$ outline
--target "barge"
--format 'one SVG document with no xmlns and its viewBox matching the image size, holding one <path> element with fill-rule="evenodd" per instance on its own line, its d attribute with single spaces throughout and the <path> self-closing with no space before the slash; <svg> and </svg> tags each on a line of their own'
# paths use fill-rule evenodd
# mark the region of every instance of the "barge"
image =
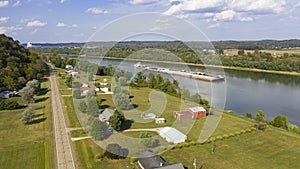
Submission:
<svg viewBox="0 0 300 169">
<path fill-rule="evenodd" d="M 210 75 L 206 73 L 200 72 L 188 72 L 184 70 L 179 71 L 173 70 L 171 70 L 167 68 L 154 67 L 150 67 L 146 65 L 142 65 L 139 61 L 138 63 L 134 65 L 136 69 L 145 70 L 151 71 L 164 73 L 172 75 L 181 76 L 185 77 L 190 78 L 207 81 L 218 81 L 226 79 L 223 76 L 219 75 Z"/>
</svg>

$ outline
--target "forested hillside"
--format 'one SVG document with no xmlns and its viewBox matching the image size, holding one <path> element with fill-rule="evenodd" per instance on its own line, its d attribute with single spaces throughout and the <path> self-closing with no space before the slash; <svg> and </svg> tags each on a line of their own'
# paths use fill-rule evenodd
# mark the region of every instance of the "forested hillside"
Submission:
<svg viewBox="0 0 300 169">
<path fill-rule="evenodd" d="M 3 34 L 0 34 L 0 87 L 0 91 L 7 90 L 16 90 L 21 88 L 25 85 L 27 81 L 34 79 L 42 79 L 44 75 L 48 73 L 47 66 L 44 62 L 42 58 L 41 58 L 36 54 L 28 50 L 20 45 L 18 41 L 13 40 L 12 38 L 7 36 Z"/>
</svg>

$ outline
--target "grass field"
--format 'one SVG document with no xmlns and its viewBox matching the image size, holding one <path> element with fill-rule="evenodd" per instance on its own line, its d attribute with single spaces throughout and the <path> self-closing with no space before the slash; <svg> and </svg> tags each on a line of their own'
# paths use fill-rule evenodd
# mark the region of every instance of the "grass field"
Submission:
<svg viewBox="0 0 300 169">
<path fill-rule="evenodd" d="M 22 114 L 25 109 L 16 110 L 10 111 L 0 111 L 0 168 L 6 169 L 14 169 L 18 168 L 27 169 L 36 169 L 45 168 L 50 169 L 54 168 L 54 161 L 52 135 L 52 122 L 50 102 L 50 91 L 44 95 L 35 97 L 36 103 L 34 104 L 35 114 L 35 120 L 40 121 L 33 124 L 27 125 L 23 125 L 20 121 Z M 45 82 L 41 84 L 41 88 L 49 88 L 49 82 Z M 15 100 L 20 98 L 12 98 Z"/>
<path fill-rule="evenodd" d="M 171 150 L 161 155 L 163 158 L 172 163 L 176 163 L 181 162 L 185 166 L 189 168 L 193 168 L 193 162 L 195 158 L 197 161 L 197 167 L 208 168 L 300 168 L 300 163 L 296 160 L 300 158 L 300 146 L 299 148 L 300 139 L 299 135 L 294 134 L 290 135 L 287 132 L 281 133 L 273 129 L 268 129 L 263 132 L 261 131 L 250 133 L 216 142 L 208 144 L 185 147 L 178 149 Z M 215 150 L 212 154 L 212 145 L 215 144 Z M 184 151 L 184 156 L 179 156 L 179 154 L 183 154 Z"/>
<path fill-rule="evenodd" d="M 300 163 L 296 160 L 300 158 L 300 135 L 287 132 L 283 130 L 271 127 L 263 131 L 256 131 L 225 139 L 219 140 L 215 142 L 211 143 L 191 145 L 187 147 L 177 148 L 164 152 L 161 156 L 169 163 L 181 163 L 188 168 L 194 168 L 193 163 L 195 158 L 197 161 L 197 168 L 288 168 L 300 168 Z M 100 156 L 104 153 L 102 149 L 90 139 L 73 142 L 77 168 L 105 168 L 109 169 L 134 168 L 130 163 L 128 158 L 120 160 L 109 160 L 105 158 L 99 160 L 95 157 Z M 231 134 L 248 128 L 253 127 L 254 121 L 239 115 L 231 113 L 223 113 L 222 118 L 217 128 L 212 135 L 214 137 Z M 172 112 L 182 109 L 186 106 L 194 106 L 190 103 L 184 103 L 183 107 L 180 107 L 181 99 L 169 95 L 165 95 L 167 101 L 164 110 L 160 116 L 167 119 L 167 124 L 158 125 L 153 122 L 147 123 L 132 123 L 131 128 L 154 128 L 171 125 L 175 122 Z M 145 88 L 130 88 L 131 102 L 137 105 L 138 112 L 152 112 L 151 105 L 148 99 L 151 89 Z M 68 119 L 69 126 L 78 127 L 79 124 L 73 108 L 72 97 L 63 97 L 64 106 Z M 197 141 L 206 118 L 196 120 L 191 130 L 187 135 L 189 141 Z M 102 104 L 102 108 L 114 108 L 114 104 L 112 100 L 112 95 L 106 95 L 100 94 L 99 97 L 103 100 Z M 141 132 L 127 132 L 122 134 L 129 137 L 138 138 Z M 75 137 L 79 136 L 83 136 L 83 132 L 80 130 L 71 132 L 71 135 Z M 212 153 L 212 147 L 215 147 L 215 151 Z M 156 133 L 149 133 L 155 137 Z M 125 113 L 133 113 L 129 111 Z"/>
<path fill-rule="evenodd" d="M 76 114 L 74 109 L 73 98 L 72 96 L 64 96 L 66 97 L 61 97 L 63 103 L 63 107 L 65 115 L 66 115 L 66 119 L 67 127 L 71 127 L 69 128 L 76 127 L 81 127 L 80 122 L 79 122 Z"/>
</svg>

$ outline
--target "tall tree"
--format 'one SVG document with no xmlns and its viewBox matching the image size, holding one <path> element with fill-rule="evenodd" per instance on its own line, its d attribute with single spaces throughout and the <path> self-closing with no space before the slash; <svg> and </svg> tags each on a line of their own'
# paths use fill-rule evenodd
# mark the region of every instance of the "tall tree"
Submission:
<svg viewBox="0 0 300 169">
<path fill-rule="evenodd" d="M 265 120 L 265 113 L 261 110 L 260 110 L 256 112 L 256 116 L 255 119 L 260 122 L 264 122 Z"/>
<path fill-rule="evenodd" d="M 117 131 L 120 131 L 122 129 L 122 125 L 125 121 L 125 118 L 123 114 L 122 114 L 117 110 L 115 110 L 114 114 L 109 119 L 109 123 L 112 128 Z"/>
<path fill-rule="evenodd" d="M 107 135 L 107 131 L 108 127 L 106 123 L 102 122 L 97 119 L 93 121 L 91 126 L 90 133 L 93 139 L 98 140 L 96 141 L 100 140 L 103 140 Z"/>
<path fill-rule="evenodd" d="M 34 112 L 31 108 L 26 110 L 25 110 L 22 115 L 21 122 L 24 124 L 29 124 L 33 121 L 34 117 Z"/>
</svg>

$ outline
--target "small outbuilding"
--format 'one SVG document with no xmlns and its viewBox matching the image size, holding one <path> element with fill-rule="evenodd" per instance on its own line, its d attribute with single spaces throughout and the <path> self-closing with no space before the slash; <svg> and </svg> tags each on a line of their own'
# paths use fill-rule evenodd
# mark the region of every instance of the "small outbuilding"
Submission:
<svg viewBox="0 0 300 169">
<path fill-rule="evenodd" d="M 68 69 L 73 69 L 73 66 L 71 65 L 66 65 L 65 68 Z"/>
<path fill-rule="evenodd" d="M 87 94 L 88 92 L 91 88 L 89 87 L 82 87 L 81 86 L 80 91 L 82 94 Z"/>
<path fill-rule="evenodd" d="M 188 109 L 193 113 L 193 117 L 200 118 L 206 117 L 206 110 L 202 107 L 193 107 Z"/>
<path fill-rule="evenodd" d="M 161 123 L 165 123 L 166 121 L 166 119 L 164 118 L 156 118 L 155 121 L 155 123 L 160 124 Z"/>
</svg>

